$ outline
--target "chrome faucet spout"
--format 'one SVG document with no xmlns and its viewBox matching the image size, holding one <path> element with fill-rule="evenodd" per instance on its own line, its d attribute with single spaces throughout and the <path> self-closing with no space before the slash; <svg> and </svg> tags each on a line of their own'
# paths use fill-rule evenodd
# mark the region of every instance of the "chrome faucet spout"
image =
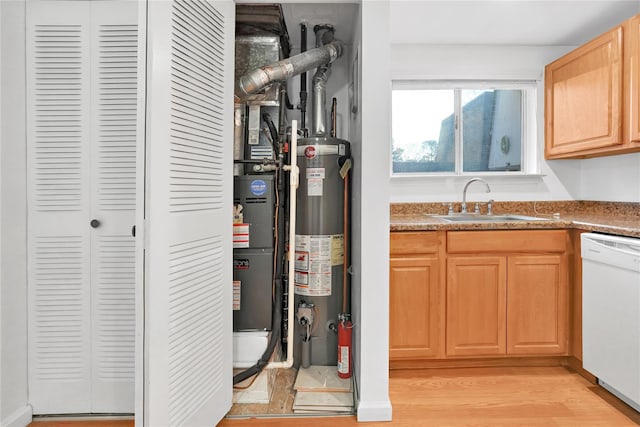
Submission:
<svg viewBox="0 0 640 427">
<path fill-rule="evenodd" d="M 463 191 L 462 201 L 461 208 L 461 213 L 467 213 L 466 198 L 466 196 L 467 190 L 470 184 L 474 182 L 481 182 L 485 184 L 487 193 L 491 192 L 491 190 L 489 184 L 481 178 L 476 177 L 469 180 L 465 185 Z"/>
</svg>

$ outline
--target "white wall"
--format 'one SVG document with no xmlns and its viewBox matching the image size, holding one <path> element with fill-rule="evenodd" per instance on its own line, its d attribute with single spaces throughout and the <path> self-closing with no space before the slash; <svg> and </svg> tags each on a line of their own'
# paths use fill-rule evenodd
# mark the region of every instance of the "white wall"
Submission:
<svg viewBox="0 0 640 427">
<path fill-rule="evenodd" d="M 354 326 L 352 339 L 354 363 L 354 372 L 357 390 L 357 397 L 359 398 L 360 388 L 360 381 L 362 373 L 361 366 L 361 361 L 363 357 L 360 344 L 361 340 L 361 331 L 360 326 L 362 322 L 361 312 L 362 284 L 360 271 L 355 266 L 362 266 L 361 247 L 361 172 L 360 157 L 362 149 L 362 117 L 360 109 L 354 113 L 350 112 L 350 103 L 347 110 L 349 126 L 349 132 L 348 139 L 351 143 L 352 155 L 355 161 L 350 175 L 353 192 L 351 199 L 351 219 L 352 223 L 351 230 L 351 263 L 354 267 L 351 280 L 351 315 Z M 349 62 L 349 73 L 348 84 L 352 83 L 354 71 L 361 77 L 361 68 L 359 62 L 360 51 L 362 47 L 361 26 L 362 13 L 360 9 L 355 20 L 353 41 L 347 61 Z M 362 101 L 359 97 L 354 99 L 357 105 Z M 358 55 L 358 65 L 354 62 Z"/>
<path fill-rule="evenodd" d="M 580 178 L 579 199 L 586 200 L 636 202 L 640 203 L 640 153 L 629 154 L 581 160 L 575 161 L 580 164 Z"/>
<path fill-rule="evenodd" d="M 579 177 L 574 176 L 580 165 L 563 162 L 552 164 L 543 160 L 543 120 L 544 114 L 543 97 L 543 71 L 545 65 L 574 48 L 570 46 L 493 46 L 459 45 L 396 44 L 391 46 L 391 75 L 393 80 L 431 79 L 436 80 L 492 80 L 496 79 L 536 81 L 538 89 L 537 104 L 538 123 L 535 130 L 537 142 L 536 147 L 540 176 L 502 178 L 498 177 L 486 177 L 493 191 L 488 195 L 481 190 L 472 200 L 564 200 L 577 198 L 579 191 Z M 455 201 L 460 199 L 463 186 L 470 177 L 391 177 L 391 202 L 442 201 Z M 473 193 L 473 186 L 469 191 Z"/>
<path fill-rule="evenodd" d="M 1 371 L 0 422 L 2 426 L 27 425 L 31 419 L 31 410 L 27 403 L 27 299 L 26 264 L 26 155 L 25 108 L 25 0 L 4 0 L 0 2 L 1 14 L 1 79 L 2 97 L 1 136 L 2 148 L 0 188 L 1 204 L 1 310 Z"/>
<path fill-rule="evenodd" d="M 489 80 L 493 79 L 532 80 L 537 81 L 537 154 L 540 176 L 513 178 L 485 177 L 490 184 L 492 191 L 490 195 L 483 193 L 481 187 L 475 195 L 473 187 L 469 190 L 472 200 L 576 200 L 640 201 L 638 172 L 640 160 L 637 154 L 585 160 L 544 160 L 544 132 L 543 73 L 545 65 L 573 49 L 573 46 L 497 46 L 394 44 L 391 51 L 392 63 L 392 80 L 409 79 L 458 79 Z M 470 177 L 391 177 L 391 202 L 448 201 L 460 201 L 463 185 Z"/>
<path fill-rule="evenodd" d="M 361 69 L 361 143 L 355 147 L 354 156 L 357 162 L 354 176 L 353 217 L 360 220 L 359 228 L 354 220 L 354 255 L 353 263 L 360 294 L 359 359 L 360 399 L 358 407 L 358 421 L 390 420 L 392 413 L 388 390 L 388 336 L 389 332 L 388 309 L 389 294 L 388 290 L 389 216 L 389 180 L 390 166 L 388 150 L 391 138 L 390 119 L 391 82 L 389 70 L 390 56 L 389 1 L 363 1 L 361 18 L 362 36 L 359 58 Z"/>
</svg>

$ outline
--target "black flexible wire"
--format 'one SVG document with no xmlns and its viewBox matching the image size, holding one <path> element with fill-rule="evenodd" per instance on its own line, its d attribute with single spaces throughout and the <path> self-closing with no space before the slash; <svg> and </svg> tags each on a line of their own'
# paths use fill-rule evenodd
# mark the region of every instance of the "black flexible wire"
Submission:
<svg viewBox="0 0 640 427">
<path fill-rule="evenodd" d="M 278 146 L 279 137 L 278 136 L 278 132 L 269 113 L 263 113 L 262 116 L 263 120 L 267 125 L 269 129 L 271 137 L 272 146 L 276 157 L 279 151 Z"/>
</svg>

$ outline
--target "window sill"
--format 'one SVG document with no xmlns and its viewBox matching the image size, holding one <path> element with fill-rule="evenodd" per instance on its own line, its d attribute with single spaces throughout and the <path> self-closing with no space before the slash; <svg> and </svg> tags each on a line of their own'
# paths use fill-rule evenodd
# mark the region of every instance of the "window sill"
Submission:
<svg viewBox="0 0 640 427">
<path fill-rule="evenodd" d="M 391 174 L 390 178 L 392 181 L 396 180 L 400 181 L 407 180 L 422 180 L 443 179 L 465 181 L 475 177 L 479 177 L 488 180 L 537 180 L 546 176 L 545 174 L 537 173 L 525 173 L 521 172 L 501 173 L 481 172 L 483 173 L 452 174 L 448 173 L 413 173 Z"/>
</svg>

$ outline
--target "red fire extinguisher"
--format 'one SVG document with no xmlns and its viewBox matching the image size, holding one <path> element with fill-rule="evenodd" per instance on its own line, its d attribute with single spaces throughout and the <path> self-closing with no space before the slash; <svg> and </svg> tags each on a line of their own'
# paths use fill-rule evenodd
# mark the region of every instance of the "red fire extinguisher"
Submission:
<svg viewBox="0 0 640 427">
<path fill-rule="evenodd" d="M 351 321 L 348 318 L 348 314 L 342 314 L 339 316 L 338 333 L 338 361 L 337 359 L 338 375 L 341 378 L 350 378 L 352 373 L 351 360 L 351 352 L 352 330 L 353 326 Z"/>
</svg>

